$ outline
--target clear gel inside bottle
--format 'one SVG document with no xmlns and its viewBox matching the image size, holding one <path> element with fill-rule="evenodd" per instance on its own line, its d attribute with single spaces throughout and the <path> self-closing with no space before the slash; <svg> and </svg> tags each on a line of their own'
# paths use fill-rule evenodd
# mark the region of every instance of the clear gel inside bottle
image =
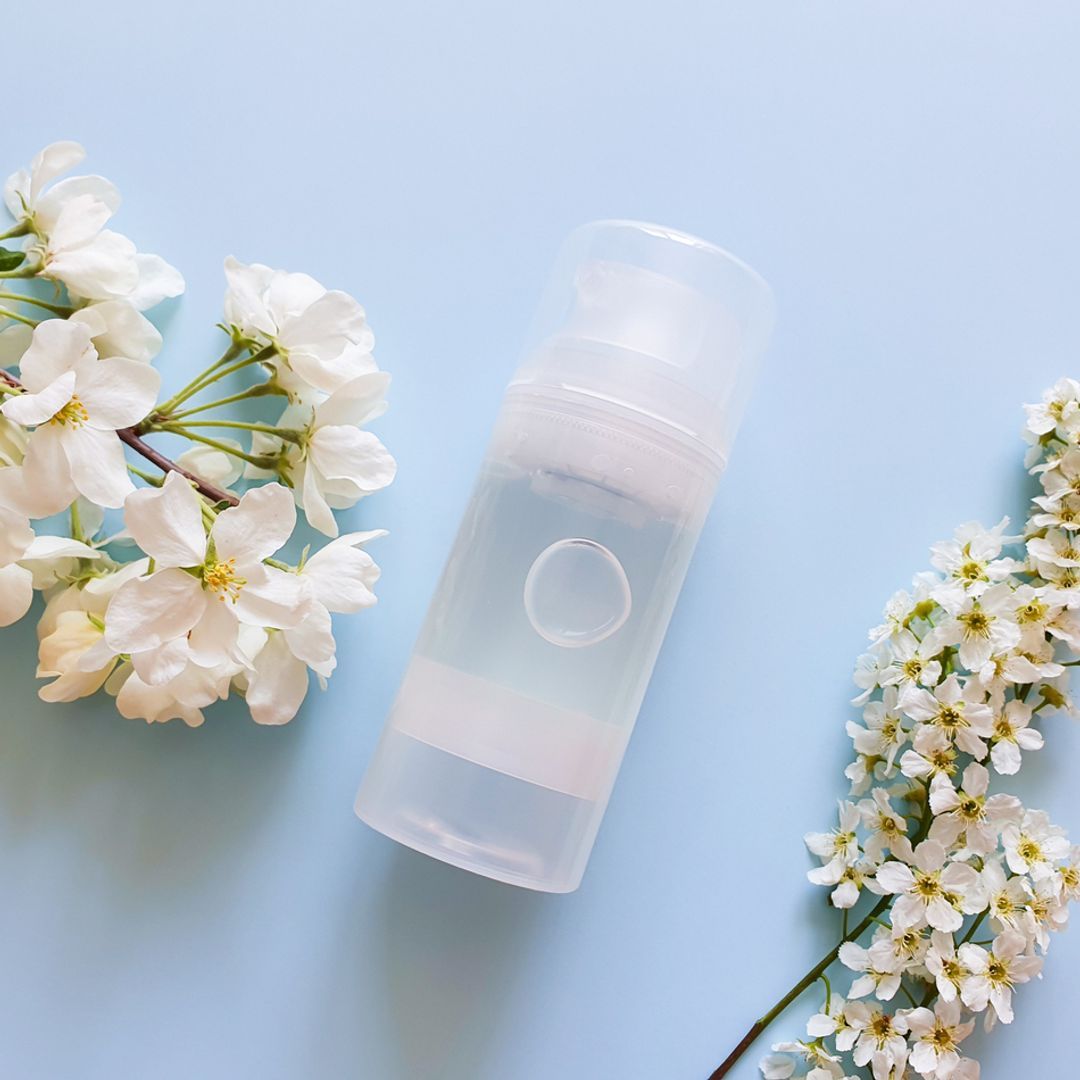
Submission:
<svg viewBox="0 0 1080 1080">
<path fill-rule="evenodd" d="M 499 880 L 546 891 L 567 892 L 578 886 L 742 408 L 751 371 L 771 326 L 771 297 L 760 277 L 713 245 L 668 229 L 631 222 L 602 222 L 579 229 L 568 239 L 539 312 L 526 359 L 509 387 L 481 472 L 387 725 L 357 797 L 357 813 L 374 828 L 422 852 Z"/>
</svg>

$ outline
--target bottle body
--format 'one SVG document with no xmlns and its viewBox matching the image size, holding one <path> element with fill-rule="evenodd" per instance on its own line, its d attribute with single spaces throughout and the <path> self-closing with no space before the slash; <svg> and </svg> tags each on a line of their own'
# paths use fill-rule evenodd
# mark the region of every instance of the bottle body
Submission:
<svg viewBox="0 0 1080 1080">
<path fill-rule="evenodd" d="M 478 480 L 384 733 L 357 795 L 356 812 L 374 828 L 429 855 L 502 881 L 551 892 L 570 892 L 579 884 L 693 551 L 742 412 L 752 372 L 772 324 L 771 294 L 762 279 L 736 258 L 703 240 L 660 226 L 619 220 L 583 226 L 567 239 L 540 304 L 525 357 L 508 390 Z"/>
<path fill-rule="evenodd" d="M 413 659 L 356 803 L 359 815 L 377 829 L 428 854 L 498 879 L 546 891 L 567 892 L 578 886 L 718 478 L 721 462 L 703 448 L 587 395 L 518 388 L 509 391 L 448 562 L 414 651 Z"/>
</svg>

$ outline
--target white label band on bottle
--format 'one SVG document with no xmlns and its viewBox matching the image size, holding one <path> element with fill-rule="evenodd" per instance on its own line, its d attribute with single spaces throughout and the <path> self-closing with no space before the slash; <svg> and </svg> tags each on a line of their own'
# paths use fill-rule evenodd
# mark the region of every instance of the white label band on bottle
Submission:
<svg viewBox="0 0 1080 1080">
<path fill-rule="evenodd" d="M 434 747 L 490 769 L 582 799 L 595 800 L 605 798 L 626 744 L 627 731 L 582 712 L 564 709 L 518 694 L 505 687 L 419 655 L 414 655 L 389 721 L 397 730 Z"/>
</svg>

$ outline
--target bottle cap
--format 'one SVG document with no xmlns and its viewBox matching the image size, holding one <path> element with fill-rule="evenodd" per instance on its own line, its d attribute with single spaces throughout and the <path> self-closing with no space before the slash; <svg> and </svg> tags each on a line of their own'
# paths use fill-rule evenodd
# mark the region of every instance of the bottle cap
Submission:
<svg viewBox="0 0 1080 1080">
<path fill-rule="evenodd" d="M 773 321 L 773 298 L 765 281 L 742 261 L 711 243 L 662 226 L 630 221 L 601 221 L 576 229 L 564 243 L 535 319 L 526 358 L 511 384 L 517 387 L 535 386 L 568 390 L 628 409 L 693 438 L 726 461 Z"/>
</svg>

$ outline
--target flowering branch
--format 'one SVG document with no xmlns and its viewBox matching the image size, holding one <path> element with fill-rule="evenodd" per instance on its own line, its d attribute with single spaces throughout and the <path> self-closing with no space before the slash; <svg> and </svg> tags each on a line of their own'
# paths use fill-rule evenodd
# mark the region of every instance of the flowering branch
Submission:
<svg viewBox="0 0 1080 1080">
<path fill-rule="evenodd" d="M 339 534 L 335 513 L 392 482 L 396 465 L 384 446 L 362 426 L 382 414 L 389 380 L 372 358 L 373 339 L 362 307 L 347 294 L 326 290 L 309 276 L 226 260 L 225 352 L 168 399 L 158 401 L 161 378 L 151 363 L 162 345 L 161 335 L 141 312 L 184 291 L 181 275 L 157 256 L 139 253 L 129 239 L 104 228 L 120 200 L 113 184 L 98 176 L 57 179 L 85 157 L 75 143 L 56 143 L 9 179 L 2 194 L 15 223 L 0 238 L 25 240 L 18 250 L 0 245 L 0 277 L 48 282 L 56 289 L 55 303 L 24 292 L 0 290 L 0 626 L 26 615 L 36 589 L 47 601 L 39 626 L 39 694 L 46 701 L 72 701 L 103 688 L 115 696 L 119 713 L 157 723 L 178 717 L 193 727 L 203 723 L 203 708 L 235 692 L 243 696 L 256 723 L 284 724 L 297 714 L 313 671 L 323 686 L 337 664 L 331 613 L 353 613 L 374 603 L 379 568 L 361 546 L 380 532 Z M 289 403 L 278 422 L 229 418 L 213 411 L 244 400 L 284 395 Z M 279 554 L 297 527 L 297 509 L 331 541 L 293 565 Z M 180 407 L 225 379 L 258 370 L 259 380 L 209 401 Z M 35 534 L 32 522 L 69 510 L 70 538 Z M 186 440 L 188 448 L 173 460 L 145 439 L 158 432 Z M 115 536 L 100 535 L 107 511 L 123 513 L 123 529 Z M 122 562 L 112 544 L 121 538 L 136 545 L 136 557 Z M 162 472 L 160 478 L 127 460 L 129 450 Z"/>
<path fill-rule="evenodd" d="M 846 998 L 833 993 L 827 982 L 823 1009 L 808 1021 L 806 1040 L 778 1043 L 760 1065 L 766 1080 L 806 1075 L 810 1080 L 845 1080 L 849 1067 L 869 1068 L 876 1080 L 900 1080 L 915 1073 L 932 1080 L 976 1080 L 980 1067 L 959 1049 L 983 1013 L 986 1028 L 1013 1020 L 1013 989 L 1040 974 L 1052 933 L 1066 927 L 1069 902 L 1080 896 L 1080 852 L 1042 811 L 1026 809 L 1012 794 L 990 793 L 991 770 L 1006 777 L 1020 771 L 1023 753 L 1042 749 L 1045 737 L 1034 725 L 1048 710 L 1071 707 L 1067 669 L 1080 661 L 1080 382 L 1065 379 L 1028 410 L 1029 469 L 1042 483 L 1022 537 L 1005 537 L 1006 520 L 990 531 L 971 523 L 931 550 L 934 571 L 916 575 L 912 591 L 894 595 L 855 672 L 864 724 L 847 723 L 857 756 L 845 771 L 858 802 L 841 801 L 838 828 L 805 836 L 822 865 L 807 876 L 831 890 L 830 903 L 844 914 L 843 939 L 752 1027 L 710 1079 L 721 1080 L 771 1022 L 837 961 L 855 974 Z M 849 933 L 846 918 L 865 890 L 879 899 Z M 898 994 L 912 1006 L 888 1010 Z M 975 940 L 986 924 L 990 937 Z"/>
</svg>

